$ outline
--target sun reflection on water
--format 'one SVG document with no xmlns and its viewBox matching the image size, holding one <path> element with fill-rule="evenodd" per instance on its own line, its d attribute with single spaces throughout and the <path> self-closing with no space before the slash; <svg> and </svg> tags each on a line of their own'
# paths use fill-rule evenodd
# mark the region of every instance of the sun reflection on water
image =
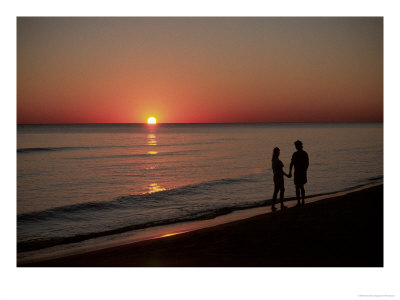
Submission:
<svg viewBox="0 0 400 300">
<path fill-rule="evenodd" d="M 148 186 L 149 192 L 149 193 L 153 193 L 162 191 L 166 190 L 166 189 L 160 186 L 156 183 L 153 183 Z"/>
<path fill-rule="evenodd" d="M 152 133 L 151 133 L 147 135 L 147 145 L 150 146 L 157 146 L 157 144 L 156 135 Z M 150 155 L 155 155 L 159 153 L 157 152 L 159 151 L 151 150 L 146 153 Z"/>
<path fill-rule="evenodd" d="M 151 146 L 156 146 L 157 144 L 156 135 L 154 134 L 148 134 L 147 137 L 147 144 Z"/>
<path fill-rule="evenodd" d="M 184 231 L 171 233 L 162 235 L 161 238 L 166 237 L 177 235 L 185 233 L 190 231 L 190 230 L 188 231 Z"/>
</svg>

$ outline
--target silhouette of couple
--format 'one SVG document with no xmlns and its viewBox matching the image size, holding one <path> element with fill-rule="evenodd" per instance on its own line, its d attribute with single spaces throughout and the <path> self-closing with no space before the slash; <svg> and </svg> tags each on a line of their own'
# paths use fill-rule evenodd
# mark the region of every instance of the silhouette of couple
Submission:
<svg viewBox="0 0 400 300">
<path fill-rule="evenodd" d="M 290 165 L 290 170 L 288 175 L 283 170 L 283 163 L 279 159 L 280 151 L 281 150 L 277 147 L 273 149 L 272 163 L 274 186 L 274 191 L 272 201 L 272 211 L 276 210 L 275 204 L 278 192 L 280 192 L 280 196 L 281 210 L 286 208 L 283 203 L 285 190 L 284 185 L 284 175 L 289 178 L 293 177 L 292 176 L 292 169 L 294 166 L 294 182 L 296 191 L 297 205 L 295 206 L 300 206 L 300 195 L 301 197 L 301 204 L 304 205 L 305 201 L 305 195 L 304 184 L 307 183 L 307 170 L 309 165 L 309 161 L 308 154 L 303 149 L 303 145 L 301 141 L 297 140 L 294 144 L 297 150 L 297 151 L 293 153 Z"/>
</svg>

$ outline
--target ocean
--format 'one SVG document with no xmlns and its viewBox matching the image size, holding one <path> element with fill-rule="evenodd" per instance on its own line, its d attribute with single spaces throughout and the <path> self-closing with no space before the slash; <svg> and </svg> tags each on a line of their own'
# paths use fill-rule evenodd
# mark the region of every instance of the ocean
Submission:
<svg viewBox="0 0 400 300">
<path fill-rule="evenodd" d="M 375 182 L 383 181 L 383 123 L 290 123 L 286 124 L 159 124 L 155 125 L 133 124 L 38 125 L 17 125 L 17 259 L 25 259 L 57 251 L 69 250 L 86 245 L 100 245 L 120 237 L 132 237 L 144 230 L 190 221 L 209 219 L 235 211 L 264 206 L 270 203 L 273 191 L 271 160 L 273 147 L 279 147 L 281 151 L 280 159 L 284 164 L 284 170 L 288 172 L 295 141 L 301 139 L 310 160 L 308 182 L 305 186 L 307 196 L 337 192 Z M 285 198 L 292 199 L 295 195 L 293 180 L 285 178 Z"/>
</svg>

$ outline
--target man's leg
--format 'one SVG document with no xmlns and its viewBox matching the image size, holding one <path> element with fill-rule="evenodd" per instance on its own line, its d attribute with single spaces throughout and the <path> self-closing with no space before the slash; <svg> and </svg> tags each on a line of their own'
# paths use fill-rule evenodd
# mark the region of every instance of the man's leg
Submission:
<svg viewBox="0 0 400 300">
<path fill-rule="evenodd" d="M 304 206 L 305 202 L 305 192 L 304 185 L 301 185 L 300 189 L 301 191 L 302 203 Z"/>
<path fill-rule="evenodd" d="M 298 203 L 296 204 L 300 205 L 300 187 L 297 185 L 295 186 L 296 190 L 296 195 L 297 201 Z"/>
<path fill-rule="evenodd" d="M 282 187 L 280 189 L 280 197 L 281 209 L 284 208 L 283 199 L 284 201 L 284 195 L 285 189 L 286 188 Z"/>
</svg>

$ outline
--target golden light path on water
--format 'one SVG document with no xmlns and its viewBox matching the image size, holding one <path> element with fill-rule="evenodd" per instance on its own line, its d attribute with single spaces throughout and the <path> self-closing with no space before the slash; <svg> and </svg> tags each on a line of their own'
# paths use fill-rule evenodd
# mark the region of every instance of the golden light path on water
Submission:
<svg viewBox="0 0 400 300">
<path fill-rule="evenodd" d="M 153 193 L 162 191 L 167 190 L 158 184 L 154 182 L 154 183 L 149 184 L 148 189 L 148 193 Z M 147 145 L 151 147 L 157 146 L 157 142 L 155 133 L 151 133 L 147 135 Z M 154 150 L 150 150 L 146 152 L 148 153 L 146 154 L 153 155 L 157 155 L 158 153 L 158 151 Z M 151 124 L 150 122 L 147 123 Z M 150 117 L 149 120 L 151 119 Z"/>
</svg>

